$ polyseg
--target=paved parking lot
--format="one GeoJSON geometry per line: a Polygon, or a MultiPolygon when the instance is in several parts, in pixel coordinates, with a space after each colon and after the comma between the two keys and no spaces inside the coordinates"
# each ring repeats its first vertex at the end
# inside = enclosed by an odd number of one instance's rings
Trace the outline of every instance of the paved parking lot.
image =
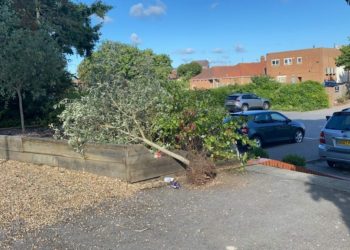
{"type": "Polygon", "coordinates": [[[296,144],[292,143],[286,144],[270,145],[265,148],[268,151],[270,158],[280,160],[286,155],[291,154],[295,154],[303,156],[308,162],[307,166],[311,169],[327,173],[332,174],[340,175],[345,177],[350,178],[350,169],[342,168],[344,169],[336,169],[328,167],[325,161],[319,160],[318,153],[318,144],[320,131],[325,124],[326,120],[325,117],[328,115],[332,115],[333,112],[342,110],[342,109],[350,107],[350,103],[346,105],[344,105],[327,109],[305,112],[281,112],[291,119],[303,122],[306,127],[306,132],[304,140],[301,144],[296,144]]]}

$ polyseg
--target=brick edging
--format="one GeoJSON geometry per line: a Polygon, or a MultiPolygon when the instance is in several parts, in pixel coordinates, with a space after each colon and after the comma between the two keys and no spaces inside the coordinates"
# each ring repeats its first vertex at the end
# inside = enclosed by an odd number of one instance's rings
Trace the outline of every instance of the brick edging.
{"type": "Polygon", "coordinates": [[[292,171],[302,172],[303,173],[310,174],[327,177],[333,178],[341,180],[346,180],[346,179],[341,177],[323,173],[305,168],[305,167],[298,166],[280,161],[272,159],[264,158],[259,158],[261,159],[252,160],[248,161],[248,166],[251,165],[255,165],[259,164],[272,167],[284,169],[292,171]]]}

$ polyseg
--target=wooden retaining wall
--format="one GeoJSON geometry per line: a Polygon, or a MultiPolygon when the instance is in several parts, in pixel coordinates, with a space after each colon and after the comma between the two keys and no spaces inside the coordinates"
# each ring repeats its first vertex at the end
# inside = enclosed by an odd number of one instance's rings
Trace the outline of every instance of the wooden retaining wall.
{"type": "Polygon", "coordinates": [[[88,172],[100,175],[119,178],[127,181],[131,183],[161,176],[178,172],[183,171],[183,167],[178,162],[171,158],[164,156],[157,159],[151,154],[147,148],[142,145],[123,145],[101,144],[87,144],[84,157],[72,149],[66,141],[40,138],[0,135],[0,158],[5,159],[52,166],[88,172]]]}

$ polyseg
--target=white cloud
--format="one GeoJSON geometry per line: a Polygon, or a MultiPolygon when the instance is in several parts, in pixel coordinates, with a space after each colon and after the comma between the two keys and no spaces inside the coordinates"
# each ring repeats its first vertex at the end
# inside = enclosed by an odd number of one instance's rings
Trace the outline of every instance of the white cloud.
{"type": "Polygon", "coordinates": [[[213,53],[220,54],[224,53],[224,50],[221,48],[214,48],[212,51],[213,53]]]}
{"type": "Polygon", "coordinates": [[[138,35],[136,33],[132,33],[130,37],[131,43],[134,45],[138,45],[142,42],[138,35]]]}
{"type": "Polygon", "coordinates": [[[219,2],[213,2],[210,6],[211,9],[215,9],[219,4],[219,2]]]}
{"type": "Polygon", "coordinates": [[[234,49],[236,51],[234,52],[241,53],[245,53],[246,51],[246,50],[242,45],[238,44],[237,44],[234,49]]]}
{"type": "Polygon", "coordinates": [[[130,9],[129,13],[131,16],[138,17],[160,16],[166,14],[166,5],[160,1],[158,1],[153,5],[151,5],[146,8],[142,3],[140,3],[133,5],[130,9]]]}
{"type": "Polygon", "coordinates": [[[93,18],[96,22],[101,23],[101,22],[104,23],[109,23],[113,21],[113,19],[109,16],[105,15],[107,16],[104,16],[104,18],[102,18],[94,14],[93,16],[92,14],[92,20],[93,18]]]}
{"type": "Polygon", "coordinates": [[[193,59],[191,58],[182,58],[182,61],[185,63],[189,63],[193,61],[193,59]]]}
{"type": "Polygon", "coordinates": [[[192,48],[184,48],[186,49],[182,49],[177,52],[179,54],[185,55],[194,54],[195,52],[196,51],[192,48]]]}

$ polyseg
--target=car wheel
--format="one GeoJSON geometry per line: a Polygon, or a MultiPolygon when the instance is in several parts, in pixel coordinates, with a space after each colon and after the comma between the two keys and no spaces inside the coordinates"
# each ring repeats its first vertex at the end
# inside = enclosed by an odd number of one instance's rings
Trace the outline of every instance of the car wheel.
{"type": "Polygon", "coordinates": [[[329,167],[336,167],[336,163],[333,161],[331,161],[327,160],[327,163],[329,167]]]}
{"type": "Polygon", "coordinates": [[[247,104],[243,104],[241,108],[243,112],[244,111],[248,111],[249,107],[247,104]]]}
{"type": "Polygon", "coordinates": [[[294,137],[294,142],[297,143],[301,143],[303,140],[304,135],[302,131],[299,129],[295,132],[294,137]]]}
{"type": "Polygon", "coordinates": [[[255,136],[251,139],[255,142],[256,146],[256,147],[261,148],[262,148],[263,144],[262,140],[260,136],[255,136]]]}
{"type": "Polygon", "coordinates": [[[270,104],[268,102],[264,102],[263,104],[263,108],[264,110],[268,110],[270,108],[270,104]]]}

